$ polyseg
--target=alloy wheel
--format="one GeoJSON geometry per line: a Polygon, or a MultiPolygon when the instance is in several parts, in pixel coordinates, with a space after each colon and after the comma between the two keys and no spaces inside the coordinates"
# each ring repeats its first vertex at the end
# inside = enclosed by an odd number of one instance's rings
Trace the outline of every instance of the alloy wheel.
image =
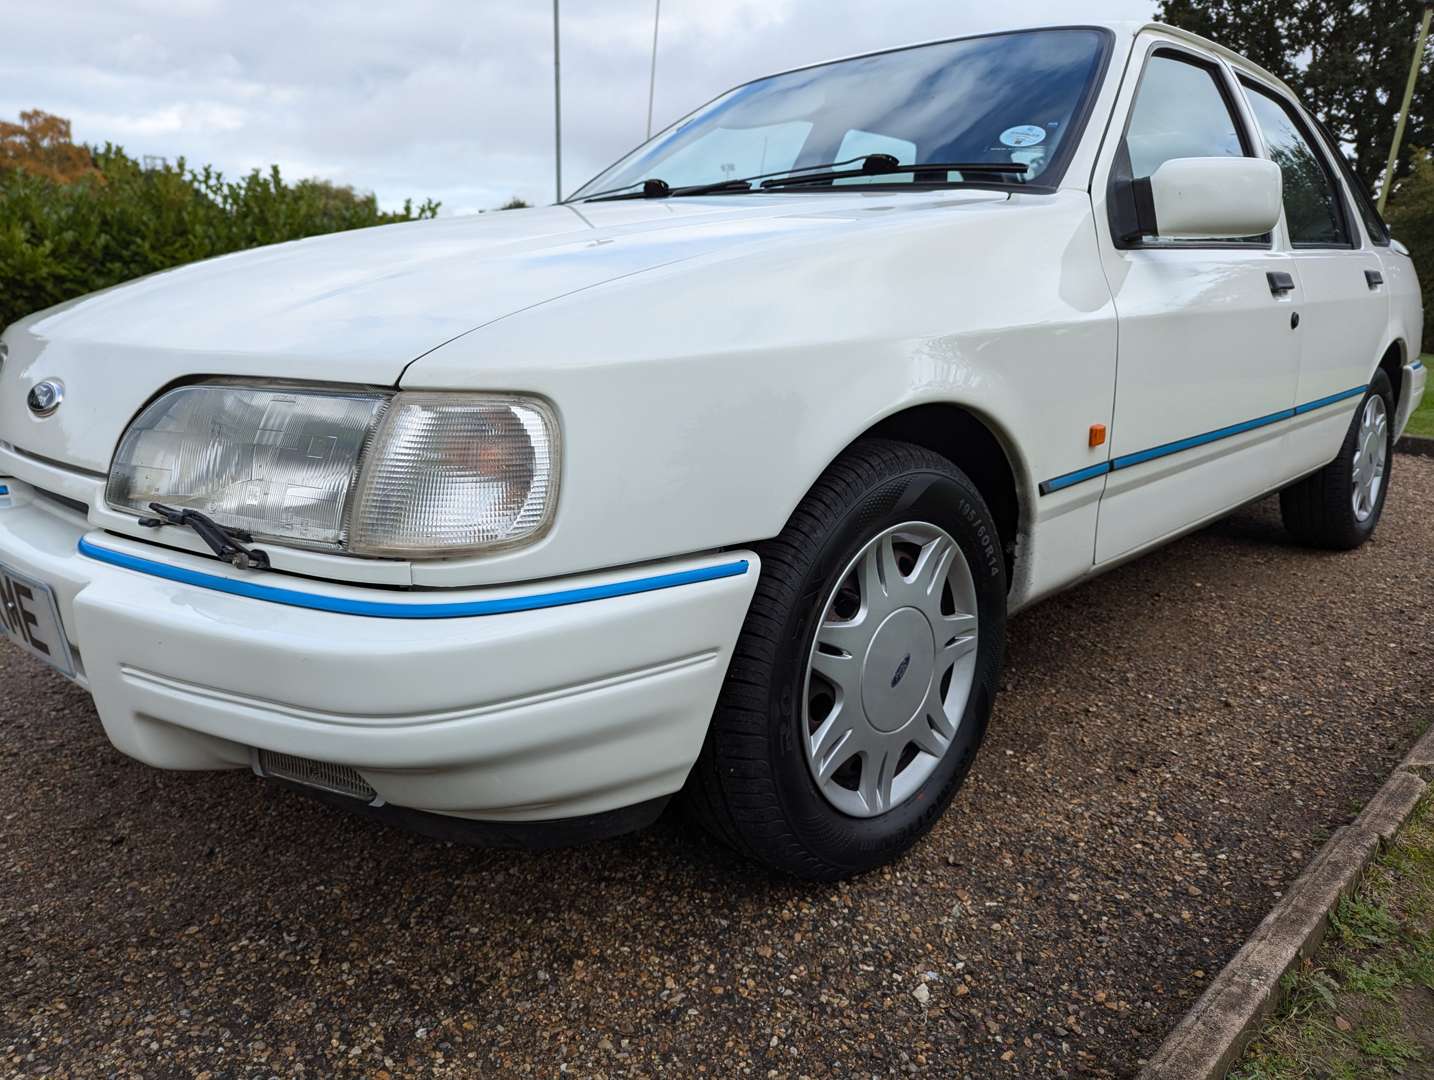
{"type": "Polygon", "coordinates": [[[976,588],[971,571],[957,542],[941,528],[925,522],[910,522],[887,529],[869,541],[847,565],[825,601],[807,663],[802,715],[806,761],[819,791],[832,806],[850,816],[868,818],[888,812],[913,796],[954,743],[974,680],[978,639],[976,588]]]}
{"type": "Polygon", "coordinates": [[[1377,507],[1386,469],[1388,446],[1388,425],[1387,412],[1383,397],[1373,393],[1364,404],[1354,453],[1352,476],[1352,501],[1356,521],[1367,521],[1377,507]]]}

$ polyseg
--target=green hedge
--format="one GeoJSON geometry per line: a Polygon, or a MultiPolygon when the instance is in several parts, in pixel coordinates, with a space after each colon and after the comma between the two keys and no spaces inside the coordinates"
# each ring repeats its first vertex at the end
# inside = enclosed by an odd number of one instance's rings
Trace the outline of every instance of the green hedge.
{"type": "Polygon", "coordinates": [[[1421,352],[1434,352],[1434,158],[1426,151],[1417,151],[1411,174],[1401,179],[1392,190],[1386,216],[1393,236],[1409,248],[1421,283],[1426,316],[1421,352]]]}
{"type": "Polygon", "coordinates": [[[189,170],[183,161],[148,170],[115,146],[93,151],[98,175],[63,184],[17,169],[0,170],[0,328],[27,313],[149,273],[237,250],[319,234],[434,216],[439,205],[429,200],[416,209],[408,201],[399,213],[380,212],[375,197],[317,180],[286,183],[277,167],[231,182],[213,169],[189,170]]]}

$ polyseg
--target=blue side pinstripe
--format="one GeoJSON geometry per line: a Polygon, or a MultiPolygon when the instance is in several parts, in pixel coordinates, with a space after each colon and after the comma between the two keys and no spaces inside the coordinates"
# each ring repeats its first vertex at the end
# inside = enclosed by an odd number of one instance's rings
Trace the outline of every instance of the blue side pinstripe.
{"type": "Polygon", "coordinates": [[[1117,457],[1111,460],[1058,476],[1042,482],[1039,486],[1040,495],[1046,495],[1114,471],[1201,446],[1252,430],[1290,419],[1363,394],[1368,390],[1367,384],[1356,387],[1281,411],[1226,427],[1117,457]]]}

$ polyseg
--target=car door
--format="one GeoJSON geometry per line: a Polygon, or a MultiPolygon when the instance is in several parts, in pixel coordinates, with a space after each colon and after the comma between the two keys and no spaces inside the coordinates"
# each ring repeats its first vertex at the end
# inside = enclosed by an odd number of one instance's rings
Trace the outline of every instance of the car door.
{"type": "Polygon", "coordinates": [[[1275,485],[1284,471],[1280,420],[1288,416],[1297,392],[1299,350],[1291,319],[1300,298],[1292,259],[1270,235],[1190,242],[1141,234],[1130,181],[1149,176],[1162,163],[1173,158],[1258,155],[1233,75],[1220,60],[1161,35],[1145,33],[1137,41],[1139,79],[1128,79],[1093,179],[1093,191],[1105,202],[1097,216],[1104,268],[1118,315],[1118,375],[1113,414],[1111,465],[1099,513],[1095,554],[1097,564],[1120,558],[1234,507],[1275,485]]]}
{"type": "Polygon", "coordinates": [[[1324,146],[1291,98],[1272,86],[1243,73],[1239,80],[1268,157],[1282,168],[1284,223],[1300,287],[1300,370],[1295,406],[1297,414],[1290,425],[1286,453],[1291,472],[1306,473],[1324,465],[1338,453],[1352,413],[1381,354],[1389,320],[1389,302],[1382,261],[1364,239],[1324,146]]]}

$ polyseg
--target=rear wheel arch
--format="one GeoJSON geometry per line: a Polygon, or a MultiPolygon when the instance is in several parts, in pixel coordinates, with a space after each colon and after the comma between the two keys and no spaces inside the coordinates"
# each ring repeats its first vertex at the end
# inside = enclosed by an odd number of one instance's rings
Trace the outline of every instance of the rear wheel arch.
{"type": "Polygon", "coordinates": [[[1394,398],[1396,412],[1403,397],[1404,366],[1406,359],[1406,349],[1403,340],[1395,340],[1388,347],[1376,368],[1385,371],[1389,378],[1394,398]]]}
{"type": "Polygon", "coordinates": [[[1371,536],[1378,523],[1388,491],[1393,448],[1395,391],[1383,365],[1377,368],[1349,424],[1338,455],[1327,466],[1280,491],[1281,514],[1288,532],[1299,542],[1312,547],[1334,550],[1351,550],[1363,544],[1371,536]]]}

